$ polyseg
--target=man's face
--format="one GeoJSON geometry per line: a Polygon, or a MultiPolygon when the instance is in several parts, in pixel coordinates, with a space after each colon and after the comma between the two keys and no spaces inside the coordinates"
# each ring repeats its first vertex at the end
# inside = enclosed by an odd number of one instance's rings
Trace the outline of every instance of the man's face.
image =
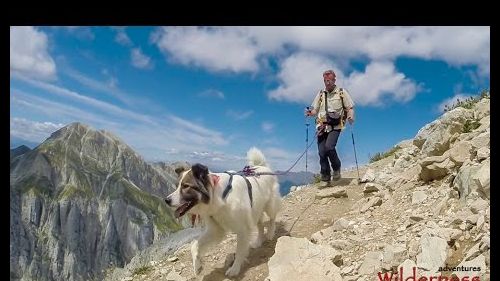
{"type": "Polygon", "coordinates": [[[323,76],[324,78],[324,83],[327,90],[330,90],[334,88],[336,80],[336,78],[334,74],[327,74],[323,76]]]}

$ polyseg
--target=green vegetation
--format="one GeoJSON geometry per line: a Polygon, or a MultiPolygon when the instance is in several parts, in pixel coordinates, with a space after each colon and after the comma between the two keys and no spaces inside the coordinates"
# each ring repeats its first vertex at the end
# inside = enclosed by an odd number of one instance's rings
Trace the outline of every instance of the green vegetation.
{"type": "Polygon", "coordinates": [[[462,107],[466,109],[471,109],[478,102],[482,99],[485,98],[489,99],[490,98],[490,94],[489,90],[484,90],[477,96],[472,96],[468,98],[463,100],[457,99],[456,103],[454,103],[450,106],[446,105],[444,111],[445,112],[452,110],[459,107],[462,107]]]}
{"type": "Polygon", "coordinates": [[[47,141],[41,144],[39,148],[39,152],[47,156],[46,158],[49,162],[52,167],[57,168],[62,168],[64,165],[66,158],[66,147],[63,143],[62,141],[51,140],[47,140],[47,141]]]}
{"type": "Polygon", "coordinates": [[[318,184],[321,180],[321,175],[319,174],[314,174],[313,179],[313,184],[318,184]]]}
{"type": "Polygon", "coordinates": [[[20,182],[18,186],[18,190],[23,194],[27,194],[31,193],[38,197],[52,197],[52,192],[53,190],[52,185],[49,180],[45,177],[38,177],[34,175],[31,175],[20,182]]]}
{"type": "MultiPolygon", "coordinates": [[[[39,154],[35,154],[44,157],[52,168],[63,172],[68,178],[68,182],[62,186],[55,188],[48,179],[32,176],[19,183],[16,187],[21,193],[32,192],[41,196],[46,196],[58,200],[80,198],[91,200],[99,196],[101,186],[97,186],[111,173],[102,194],[104,199],[116,200],[120,199],[144,212],[148,218],[136,218],[132,221],[137,224],[142,225],[151,221],[159,232],[164,233],[174,232],[183,228],[181,224],[173,217],[172,212],[161,198],[139,189],[124,178],[123,171],[121,165],[111,165],[106,161],[101,161],[92,157],[87,153],[80,154],[77,134],[73,134],[70,139],[66,138],[62,140],[56,137],[49,139],[38,147],[39,154]]],[[[98,158],[107,158],[100,153],[98,158]]]]}
{"type": "MultiPolygon", "coordinates": [[[[468,98],[463,100],[457,99],[457,101],[451,105],[450,106],[446,105],[444,111],[446,112],[454,109],[460,107],[467,109],[472,109],[476,103],[485,98],[488,99],[490,98],[490,93],[489,88],[488,90],[484,90],[476,96],[472,96],[468,98]]],[[[463,126],[462,133],[468,133],[476,129],[480,126],[479,120],[474,118],[470,119],[467,119],[463,126]]]]}
{"type": "Polygon", "coordinates": [[[145,224],[145,221],[140,217],[133,217],[135,218],[130,218],[130,221],[135,224],[140,225],[141,225],[141,226],[145,224]]]}
{"type": "Polygon", "coordinates": [[[398,146],[395,146],[388,151],[383,153],[379,152],[377,152],[374,156],[370,157],[369,163],[372,163],[380,160],[393,155],[394,153],[400,149],[402,149],[398,146]]]}
{"type": "Polygon", "coordinates": [[[172,216],[168,208],[162,199],[141,190],[132,185],[131,183],[123,179],[119,182],[124,185],[123,196],[124,200],[142,210],[144,213],[153,218],[153,222],[157,228],[161,233],[172,232],[182,229],[182,227],[172,216]]]}
{"type": "Polygon", "coordinates": [[[44,154],[52,167],[62,170],[65,165],[69,169],[78,170],[82,170],[97,176],[106,176],[109,169],[104,162],[102,163],[95,159],[86,155],[85,153],[80,156],[80,152],[77,150],[79,146],[68,144],[61,140],[48,140],[39,147],[40,153],[44,154]]]}
{"type": "Polygon", "coordinates": [[[92,175],[88,175],[85,171],[80,170],[73,166],[70,171],[69,178],[70,176],[71,181],[63,186],[58,192],[57,200],[60,200],[69,198],[73,198],[77,197],[85,199],[90,200],[96,196],[89,181],[89,177],[92,175]]]}
{"type": "Polygon", "coordinates": [[[133,271],[133,275],[137,275],[146,274],[152,270],[153,269],[149,266],[142,266],[138,268],[137,268],[133,271]]]}
{"type": "Polygon", "coordinates": [[[467,119],[465,123],[464,124],[462,132],[464,133],[468,133],[476,129],[481,125],[478,119],[467,119]]]}
{"type": "Polygon", "coordinates": [[[87,199],[92,199],[94,195],[90,186],[83,186],[77,187],[71,184],[66,184],[63,188],[59,193],[57,197],[57,200],[67,199],[72,198],[79,197],[87,199]]]}

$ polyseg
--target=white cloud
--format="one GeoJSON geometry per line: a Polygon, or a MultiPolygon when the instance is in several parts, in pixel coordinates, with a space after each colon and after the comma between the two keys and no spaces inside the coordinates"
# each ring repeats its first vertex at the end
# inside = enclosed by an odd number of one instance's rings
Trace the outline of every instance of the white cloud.
{"type": "Polygon", "coordinates": [[[168,121],[174,120],[177,118],[178,122],[163,122],[166,123],[156,126],[145,126],[141,123],[124,125],[114,129],[113,133],[118,135],[148,160],[165,161],[166,158],[172,161],[190,161],[203,163],[209,165],[214,157],[224,159],[224,163],[233,159],[227,155],[216,151],[222,146],[227,147],[229,142],[222,133],[204,128],[196,125],[192,126],[183,126],[190,122],[176,117],[171,117],[168,121]],[[197,148],[205,150],[193,150],[197,148]]]}
{"type": "Polygon", "coordinates": [[[59,129],[65,125],[61,124],[57,124],[49,122],[38,122],[29,120],[22,118],[17,118],[15,117],[10,119],[10,133],[12,136],[21,138],[25,140],[36,142],[38,143],[43,141],[51,135],[55,131],[59,129]]]}
{"type": "Polygon", "coordinates": [[[216,151],[193,151],[188,154],[189,161],[194,162],[212,163],[221,162],[231,161],[231,162],[243,160],[243,157],[239,157],[227,154],[222,152],[216,151]]]}
{"type": "Polygon", "coordinates": [[[118,81],[116,77],[110,75],[108,70],[105,69],[100,72],[108,77],[108,81],[103,82],[96,79],[92,78],[69,67],[64,67],[64,75],[66,75],[77,81],[81,84],[89,88],[109,95],[121,101],[128,105],[137,104],[137,99],[132,97],[130,94],[124,92],[118,88],[118,81]]]}
{"type": "Polygon", "coordinates": [[[235,72],[250,71],[254,72],[259,69],[258,60],[259,56],[282,56],[286,49],[294,49],[300,52],[312,52],[334,58],[338,64],[345,64],[338,61],[365,58],[376,61],[383,60],[393,60],[402,56],[424,59],[442,60],[451,65],[459,66],[466,65],[477,65],[483,75],[489,75],[490,61],[490,28],[486,26],[477,26],[463,27],[459,26],[439,27],[371,27],[355,26],[329,27],[325,26],[265,27],[181,27],[163,28],[152,34],[151,38],[165,54],[170,56],[173,60],[186,65],[196,65],[213,71],[228,70],[235,72]]]}
{"type": "MultiPolygon", "coordinates": [[[[105,128],[124,141],[149,161],[181,160],[202,163],[213,169],[220,170],[229,169],[240,170],[246,163],[245,152],[240,155],[234,155],[217,150],[222,146],[227,146],[230,142],[232,137],[206,127],[175,116],[167,116],[167,122],[160,117],[149,117],[154,120],[153,124],[142,122],[138,120],[131,119],[126,115],[116,118],[117,122],[112,121],[100,113],[96,113],[88,109],[81,109],[62,103],[52,101],[22,92],[14,89],[11,95],[11,109],[14,105],[16,113],[25,110],[31,113],[43,113],[68,123],[75,121],[84,122],[94,127],[105,128]],[[193,150],[193,146],[204,149],[202,150],[193,150]]],[[[35,135],[30,128],[36,126],[20,126],[19,117],[11,126],[11,135],[32,141],[41,142],[53,132],[63,126],[63,124],[56,124],[52,126],[48,123],[33,121],[25,121],[21,124],[47,124],[38,128],[46,128],[35,135]]],[[[299,153],[289,153],[279,148],[270,148],[264,152],[270,163],[279,170],[288,169],[299,153]]]]}
{"type": "Polygon", "coordinates": [[[337,83],[348,90],[355,103],[361,105],[382,105],[381,100],[383,96],[392,96],[396,101],[404,103],[412,99],[420,88],[415,82],[408,78],[402,73],[397,71],[392,62],[372,62],[365,67],[365,72],[361,73],[356,71],[351,73],[346,79],[345,83],[337,83]]]}
{"type": "Polygon", "coordinates": [[[70,99],[74,102],[79,102],[93,107],[103,112],[117,116],[121,116],[129,118],[134,120],[152,124],[154,123],[151,117],[133,112],[119,107],[115,105],[96,99],[86,96],[68,89],[57,86],[52,84],[23,77],[16,77],[21,80],[31,85],[44,90],[48,93],[57,95],[58,96],[70,99]]]}
{"type": "Polygon", "coordinates": [[[274,46],[270,48],[266,48],[262,51],[268,52],[279,50],[278,46],[288,44],[295,46],[302,51],[309,51],[331,56],[337,59],[343,57],[351,59],[356,58],[367,57],[373,60],[391,60],[402,56],[406,56],[424,59],[431,59],[442,60],[451,65],[477,65],[482,69],[489,70],[490,52],[490,27],[484,26],[413,27],[365,27],[361,26],[351,27],[311,27],[251,27],[249,34],[257,40],[257,46],[274,46]]]}
{"type": "Polygon", "coordinates": [[[468,98],[475,96],[475,95],[463,93],[458,93],[454,95],[454,96],[444,100],[439,104],[437,108],[440,113],[443,113],[446,107],[446,106],[451,107],[452,105],[457,103],[457,99],[458,100],[462,101],[467,99],[468,98]]]}
{"type": "Polygon", "coordinates": [[[204,68],[213,71],[246,72],[254,72],[258,70],[257,56],[258,52],[257,48],[250,38],[241,32],[242,30],[238,28],[221,28],[199,27],[166,27],[156,31],[152,38],[162,52],[170,59],[175,62],[186,65],[192,65],[204,68]]]}
{"type": "Polygon", "coordinates": [[[408,78],[402,73],[397,71],[391,62],[373,62],[367,65],[363,73],[355,71],[351,73],[347,76],[327,58],[307,53],[298,53],[287,58],[281,63],[278,78],[281,85],[276,89],[269,92],[268,96],[272,99],[310,104],[319,90],[324,88],[322,72],[327,69],[333,69],[337,75],[337,85],[346,88],[356,104],[361,105],[381,105],[380,99],[385,95],[392,96],[397,102],[406,102],[412,99],[416,93],[420,88],[415,82],[408,78]]]}
{"type": "Polygon", "coordinates": [[[80,121],[104,127],[116,127],[117,123],[110,121],[110,119],[104,116],[93,113],[88,110],[83,110],[65,103],[54,102],[46,98],[41,98],[15,89],[11,91],[11,108],[16,107],[16,108],[29,113],[41,113],[63,122],[69,123],[73,121],[80,121]]]}
{"type": "Polygon", "coordinates": [[[125,33],[125,28],[121,27],[117,27],[112,29],[116,30],[115,42],[119,43],[121,45],[131,47],[133,44],[131,40],[128,36],[126,32],[125,33]]]}
{"type": "MultiPolygon", "coordinates": [[[[166,121],[157,116],[146,116],[138,119],[128,111],[115,112],[115,122],[107,116],[105,112],[94,112],[94,107],[81,109],[64,103],[55,102],[19,91],[14,89],[11,95],[11,111],[16,112],[42,113],[68,123],[76,121],[84,122],[92,126],[105,128],[125,141],[148,159],[164,160],[159,151],[172,154],[187,155],[193,151],[193,146],[213,150],[217,147],[228,145],[232,137],[173,115],[167,116],[166,121]]],[[[20,137],[30,134],[18,126],[16,131],[11,133],[20,137]]]]}
{"type": "Polygon", "coordinates": [[[453,66],[463,66],[470,65],[478,67],[478,74],[482,77],[489,76],[490,62],[490,28],[486,26],[412,27],[378,27],[346,26],[338,27],[316,26],[274,27],[169,27],[156,30],[151,37],[168,59],[186,65],[193,65],[204,68],[210,71],[257,72],[268,63],[268,59],[278,59],[281,68],[278,74],[279,86],[268,94],[271,99],[310,103],[315,94],[323,85],[319,73],[324,69],[333,68],[340,74],[346,73],[345,78],[338,77],[339,83],[351,87],[360,105],[380,105],[380,99],[385,95],[399,102],[405,102],[412,99],[421,86],[394,68],[394,62],[397,58],[406,57],[428,60],[441,60],[453,66]],[[364,73],[352,72],[351,60],[362,60],[368,63],[364,73]]]}
{"type": "Polygon", "coordinates": [[[105,77],[102,81],[89,76],[78,71],[68,66],[65,65],[61,73],[70,77],[88,88],[105,94],[115,98],[122,103],[130,107],[139,109],[146,108],[151,112],[164,112],[164,109],[157,103],[151,101],[143,96],[137,96],[123,90],[118,87],[119,81],[114,75],[110,74],[109,70],[105,68],[101,70],[101,74],[105,76],[105,77]]]}
{"type": "Polygon", "coordinates": [[[15,26],[10,28],[10,72],[16,74],[46,80],[52,80],[56,78],[56,66],[54,61],[48,51],[48,39],[45,33],[29,26],[15,26]]]}
{"type": "Polygon", "coordinates": [[[153,66],[151,58],[147,56],[142,52],[140,48],[135,48],[131,49],[131,61],[132,65],[138,68],[143,69],[151,69],[153,66]]]}
{"type": "MultiPolygon", "coordinates": [[[[322,75],[323,71],[327,69],[335,69],[327,58],[308,53],[298,53],[288,57],[281,63],[279,72],[277,76],[280,84],[278,88],[269,92],[268,95],[271,99],[289,101],[310,104],[318,91],[324,87],[322,75]]],[[[336,72],[338,77],[339,75],[338,70],[336,72]]]]}
{"type": "Polygon", "coordinates": [[[213,89],[209,89],[205,91],[204,91],[197,95],[200,97],[211,97],[215,98],[224,99],[225,98],[224,93],[218,90],[213,89]]]}
{"type": "MultiPolygon", "coordinates": [[[[268,147],[262,150],[268,162],[275,171],[279,170],[281,171],[285,171],[291,168],[291,172],[292,171],[302,170],[305,164],[302,164],[305,160],[304,155],[299,161],[298,159],[304,151],[297,152],[275,147],[268,147]]],[[[309,159],[309,166],[317,166],[318,162],[315,163],[309,159]]],[[[309,152],[309,156],[311,156],[312,152],[309,152]]]]}
{"type": "Polygon", "coordinates": [[[262,130],[267,133],[271,133],[274,129],[275,125],[273,123],[269,122],[263,122],[261,128],[262,126],[262,130]]]}
{"type": "Polygon", "coordinates": [[[90,27],[72,26],[67,26],[63,28],[68,32],[74,35],[79,39],[83,40],[87,40],[91,41],[95,39],[95,36],[90,27]]]}
{"type": "MultiPolygon", "coordinates": [[[[289,158],[292,156],[290,152],[287,151],[280,148],[270,147],[263,150],[263,152],[266,157],[274,158],[285,159],[289,158]]],[[[293,156],[295,156],[294,154],[293,156]]]]}
{"type": "Polygon", "coordinates": [[[255,111],[250,110],[242,112],[233,110],[228,110],[227,113],[227,115],[237,121],[246,119],[250,117],[254,112],[255,111]]]}
{"type": "Polygon", "coordinates": [[[174,137],[177,136],[179,137],[179,141],[187,142],[193,144],[207,144],[224,145],[228,144],[227,136],[225,136],[221,133],[193,123],[187,120],[171,115],[169,118],[177,128],[172,132],[174,137]]]}

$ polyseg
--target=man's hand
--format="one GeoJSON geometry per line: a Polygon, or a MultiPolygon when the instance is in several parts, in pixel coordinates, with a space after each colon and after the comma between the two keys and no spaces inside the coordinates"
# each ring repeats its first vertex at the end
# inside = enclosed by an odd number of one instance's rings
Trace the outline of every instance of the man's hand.
{"type": "Polygon", "coordinates": [[[309,110],[306,109],[305,112],[305,116],[312,116],[316,115],[317,112],[313,109],[309,110]]]}
{"type": "Polygon", "coordinates": [[[351,123],[351,126],[354,122],[354,110],[352,107],[347,113],[347,119],[350,125],[351,123]]]}
{"type": "Polygon", "coordinates": [[[326,126],[325,124],[321,124],[320,126],[316,128],[316,135],[319,136],[323,135],[323,133],[325,133],[326,126]]]}

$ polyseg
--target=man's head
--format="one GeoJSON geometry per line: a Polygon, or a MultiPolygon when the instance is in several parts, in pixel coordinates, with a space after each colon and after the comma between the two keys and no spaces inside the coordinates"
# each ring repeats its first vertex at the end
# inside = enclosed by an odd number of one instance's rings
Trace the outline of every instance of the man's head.
{"type": "Polygon", "coordinates": [[[336,76],[333,70],[327,70],[323,72],[323,74],[324,82],[326,90],[330,91],[334,89],[336,80],[336,76]]]}

